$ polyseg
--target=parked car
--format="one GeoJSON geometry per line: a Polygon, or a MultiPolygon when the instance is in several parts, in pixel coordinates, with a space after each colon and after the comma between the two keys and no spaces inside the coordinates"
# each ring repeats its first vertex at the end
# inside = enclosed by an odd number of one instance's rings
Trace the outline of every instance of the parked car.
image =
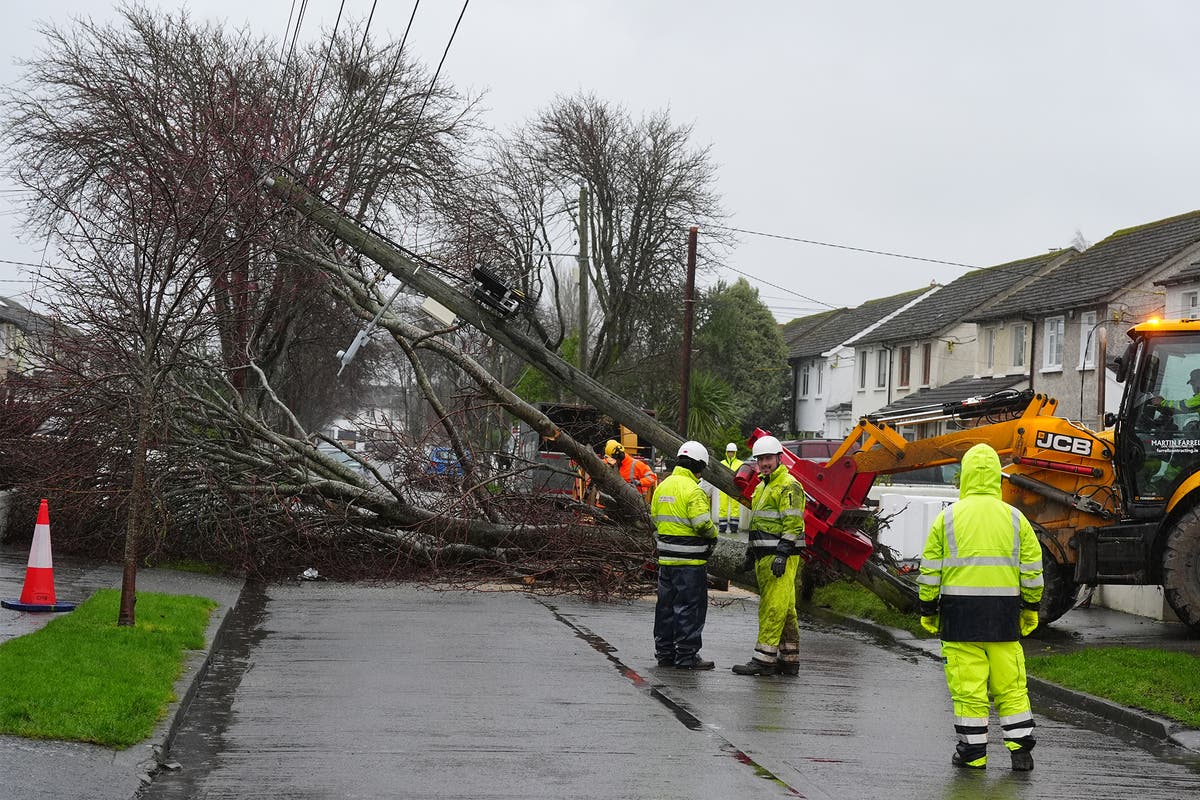
{"type": "Polygon", "coordinates": [[[784,447],[798,457],[805,460],[825,462],[830,458],[843,443],[843,439],[831,439],[815,438],[813,439],[795,439],[782,442],[784,447]]]}
{"type": "Polygon", "coordinates": [[[459,476],[463,474],[462,468],[452,448],[441,446],[429,448],[425,471],[426,475],[440,475],[459,476]]]}

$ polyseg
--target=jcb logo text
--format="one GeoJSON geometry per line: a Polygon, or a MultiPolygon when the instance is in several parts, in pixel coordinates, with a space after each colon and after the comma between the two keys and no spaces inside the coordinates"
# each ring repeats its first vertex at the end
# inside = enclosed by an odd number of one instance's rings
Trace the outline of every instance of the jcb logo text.
{"type": "Polygon", "coordinates": [[[1092,443],[1089,439],[1042,431],[1038,431],[1036,435],[1036,447],[1084,456],[1090,456],[1092,443]]]}

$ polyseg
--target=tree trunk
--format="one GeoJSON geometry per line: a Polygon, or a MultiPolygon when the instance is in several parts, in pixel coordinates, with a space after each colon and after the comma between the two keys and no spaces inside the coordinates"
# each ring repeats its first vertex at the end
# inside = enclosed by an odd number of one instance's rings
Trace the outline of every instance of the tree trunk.
{"type": "Polygon", "coordinates": [[[147,455],[151,421],[153,398],[153,391],[146,386],[139,401],[137,433],[132,462],[132,476],[128,504],[126,536],[124,551],[122,582],[117,626],[135,626],[136,578],[138,564],[139,540],[144,529],[147,503],[146,477],[147,455]]]}

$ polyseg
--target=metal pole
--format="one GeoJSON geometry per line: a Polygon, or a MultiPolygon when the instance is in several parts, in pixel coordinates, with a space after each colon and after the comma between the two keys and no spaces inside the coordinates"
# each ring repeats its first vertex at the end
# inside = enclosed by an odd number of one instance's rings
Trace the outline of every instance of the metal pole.
{"type": "Polygon", "coordinates": [[[1106,364],[1107,330],[1103,320],[1096,329],[1097,342],[1094,359],[1096,364],[1097,384],[1097,415],[1098,423],[1095,429],[1103,430],[1105,426],[1106,402],[1106,387],[1107,369],[1106,364]]]}
{"type": "Polygon", "coordinates": [[[681,364],[680,393],[678,428],[679,435],[686,439],[688,435],[688,419],[689,411],[692,334],[694,319],[694,296],[698,227],[692,226],[689,230],[688,238],[687,269],[684,304],[683,338],[681,364]]]}

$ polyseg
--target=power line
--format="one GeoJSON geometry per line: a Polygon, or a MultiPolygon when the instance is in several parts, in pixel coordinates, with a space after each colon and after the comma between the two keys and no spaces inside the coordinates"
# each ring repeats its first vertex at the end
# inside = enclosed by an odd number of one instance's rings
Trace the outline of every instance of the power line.
{"type": "Polygon", "coordinates": [[[0,263],[21,266],[25,266],[41,268],[46,265],[36,263],[4,259],[0,259],[0,263]]]}
{"type": "Polygon", "coordinates": [[[851,246],[808,239],[804,238],[721,225],[710,224],[708,227],[764,237],[852,251],[937,264],[962,267],[970,269],[980,269],[977,265],[931,258],[915,256],[887,251],[851,246]]]}
{"type": "Polygon", "coordinates": [[[726,268],[739,274],[792,295],[817,304],[833,309],[838,307],[787,288],[770,282],[746,272],[730,266],[725,265],[726,268]]]}

